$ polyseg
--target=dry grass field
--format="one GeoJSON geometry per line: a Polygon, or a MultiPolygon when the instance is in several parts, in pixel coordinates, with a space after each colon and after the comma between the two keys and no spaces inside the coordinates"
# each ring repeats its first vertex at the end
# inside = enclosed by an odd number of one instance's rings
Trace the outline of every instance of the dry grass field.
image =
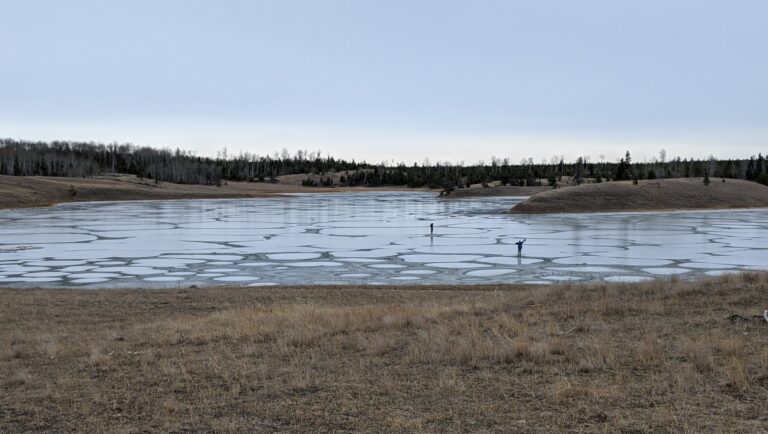
{"type": "Polygon", "coordinates": [[[155,290],[0,290],[0,429],[5,432],[38,431],[122,432],[150,431],[289,432],[433,432],[456,431],[493,432],[768,432],[768,323],[757,316],[768,306],[768,274],[744,274],[691,282],[673,280],[639,284],[588,284],[551,286],[226,288],[155,290]],[[746,318],[728,319],[734,312],[746,318]]]}
{"type": "Polygon", "coordinates": [[[704,185],[702,178],[682,178],[678,179],[642,180],[636,185],[629,181],[624,181],[582,185],[551,190],[537,194],[512,208],[511,213],[527,214],[626,211],[679,210],[688,209],[712,209],[768,207],[768,187],[754,182],[732,179],[727,179],[724,184],[720,178],[712,178],[710,186],[704,185]]]}

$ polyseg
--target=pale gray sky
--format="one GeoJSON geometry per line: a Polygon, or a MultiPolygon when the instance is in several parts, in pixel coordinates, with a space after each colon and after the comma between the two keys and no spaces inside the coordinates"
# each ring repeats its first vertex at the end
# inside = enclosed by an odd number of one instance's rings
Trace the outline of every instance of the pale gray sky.
{"type": "Polygon", "coordinates": [[[762,0],[488,1],[291,1],[69,1],[7,0],[0,3],[0,62],[0,136],[40,140],[63,139],[114,141],[192,149],[203,155],[214,155],[220,147],[265,154],[282,148],[320,150],[348,158],[403,161],[444,160],[474,162],[491,156],[542,159],[555,154],[618,157],[630,148],[636,159],[650,158],[664,147],[669,155],[739,157],[768,151],[768,56],[764,55],[768,36],[768,3],[762,0]]]}

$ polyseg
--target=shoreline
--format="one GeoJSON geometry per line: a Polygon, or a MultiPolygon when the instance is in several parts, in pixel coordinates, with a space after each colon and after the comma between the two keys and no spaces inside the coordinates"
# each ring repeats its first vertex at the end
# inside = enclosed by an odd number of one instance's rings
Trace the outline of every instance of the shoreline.
{"type": "MultiPolygon", "coordinates": [[[[498,197],[528,198],[509,210],[509,214],[524,215],[655,212],[716,211],[759,209],[768,209],[768,188],[752,182],[728,179],[728,184],[713,183],[709,186],[698,186],[699,179],[680,178],[640,182],[640,186],[633,186],[627,181],[564,187],[554,190],[547,187],[521,187],[499,186],[487,188],[475,187],[457,190],[447,196],[438,196],[438,189],[398,187],[308,187],[285,183],[230,182],[221,186],[178,184],[162,182],[157,186],[149,180],[141,180],[131,175],[101,176],[89,178],[43,177],[19,177],[2,175],[0,179],[0,210],[12,210],[32,208],[47,208],[66,203],[187,200],[210,199],[245,199],[274,198],[294,194],[359,193],[370,192],[415,192],[434,193],[437,200],[455,200],[498,197]],[[656,199],[649,185],[660,186],[668,190],[673,183],[676,188],[697,188],[701,192],[720,194],[715,191],[724,188],[733,189],[738,193],[727,192],[724,204],[708,198],[701,199],[688,192],[672,192],[679,197],[656,199]],[[608,189],[623,190],[609,193],[612,197],[606,197],[603,191],[608,189]],[[701,201],[692,205],[678,205],[682,201],[701,201]],[[752,195],[739,195],[746,187],[752,195]],[[627,196],[636,192],[644,197],[636,198],[627,196]],[[641,206],[634,206],[631,200],[641,200],[641,206]],[[70,195],[71,186],[77,192],[70,195]],[[676,205],[666,207],[663,203],[676,205]]],[[[671,195],[667,190],[661,194],[671,195]]]]}
{"type": "Polygon", "coordinates": [[[41,286],[21,287],[0,285],[0,291],[25,293],[30,292],[58,292],[81,293],[81,295],[96,294],[123,294],[121,295],[152,293],[156,294],[165,293],[209,292],[228,291],[282,292],[280,291],[300,292],[347,291],[358,290],[384,293],[449,291],[466,292],[490,292],[499,291],[510,292],[521,291],[550,290],[562,288],[591,287],[620,287],[635,286],[639,287],[670,284],[691,284],[732,279],[747,275],[764,276],[768,281],[768,271],[738,269],[719,276],[700,276],[688,279],[678,275],[660,276],[656,279],[637,282],[612,282],[601,280],[553,281],[547,285],[527,283],[484,282],[480,283],[395,283],[390,285],[370,284],[304,284],[244,285],[225,284],[212,286],[186,286],[150,287],[145,288],[139,287],[45,287],[41,286]]]}
{"type": "MultiPolygon", "coordinates": [[[[225,290],[316,290],[345,290],[354,289],[396,291],[439,291],[446,290],[469,291],[485,291],[530,289],[535,287],[548,288],[565,285],[612,285],[673,282],[690,283],[743,274],[768,273],[755,268],[733,268],[691,269],[689,273],[645,276],[636,273],[643,266],[637,266],[632,270],[617,269],[612,275],[596,275],[586,279],[581,276],[577,279],[567,280],[543,280],[535,283],[523,281],[491,281],[463,283],[459,281],[451,282],[439,282],[429,281],[402,283],[369,284],[353,282],[323,283],[316,284],[276,283],[261,284],[257,282],[238,285],[232,283],[216,282],[209,284],[194,282],[183,284],[176,282],[165,285],[154,285],[128,284],[113,286],[107,284],[79,285],[59,285],[54,282],[49,285],[37,282],[23,282],[12,284],[0,282],[0,290],[14,291],[19,290],[47,291],[124,292],[182,291],[187,290],[198,291],[225,290]],[[647,278],[642,280],[611,281],[604,278],[617,276],[647,278]],[[719,274],[706,274],[707,271],[725,271],[719,274]]],[[[575,269],[582,267],[591,267],[590,265],[570,266],[575,269]]],[[[559,264],[550,263],[555,266],[559,264]]]]}
{"type": "Polygon", "coordinates": [[[166,202],[196,200],[220,200],[243,199],[271,199],[283,197],[289,197],[293,195],[306,195],[342,193],[363,193],[370,192],[385,193],[390,192],[394,193],[401,192],[430,192],[433,190],[426,190],[412,189],[406,190],[379,188],[371,188],[363,187],[363,189],[342,188],[336,189],[326,189],[319,191],[276,192],[262,195],[224,196],[218,197],[214,196],[196,197],[195,196],[187,197],[148,198],[126,199],[104,199],[64,201],[50,203],[42,205],[27,205],[15,207],[4,207],[0,206],[0,211],[8,211],[28,209],[35,209],[50,208],[62,205],[74,205],[96,203],[150,202],[166,202]]]}
{"type": "Polygon", "coordinates": [[[376,191],[381,192],[437,192],[430,189],[414,189],[394,187],[309,187],[284,183],[229,182],[219,187],[207,185],[162,183],[156,185],[149,180],[141,180],[133,175],[101,176],[89,178],[43,177],[18,177],[1,175],[0,180],[0,210],[8,210],[32,208],[48,208],[56,205],[70,203],[185,200],[206,199],[238,199],[279,197],[286,194],[317,194],[376,191]]]}

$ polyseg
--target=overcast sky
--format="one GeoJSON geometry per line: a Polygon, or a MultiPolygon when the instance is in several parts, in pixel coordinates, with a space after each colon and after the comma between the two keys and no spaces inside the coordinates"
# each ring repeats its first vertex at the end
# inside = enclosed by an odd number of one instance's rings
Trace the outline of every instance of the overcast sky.
{"type": "Polygon", "coordinates": [[[764,0],[683,0],[379,1],[282,0],[266,1],[68,1],[2,0],[0,12],[0,136],[40,140],[63,139],[124,142],[191,149],[202,155],[215,155],[218,148],[264,154],[284,148],[313,150],[370,161],[487,161],[491,156],[540,159],[562,154],[569,160],[583,154],[613,160],[629,149],[636,159],[651,158],[664,148],[668,155],[742,157],[768,150],[768,2],[764,0]]]}

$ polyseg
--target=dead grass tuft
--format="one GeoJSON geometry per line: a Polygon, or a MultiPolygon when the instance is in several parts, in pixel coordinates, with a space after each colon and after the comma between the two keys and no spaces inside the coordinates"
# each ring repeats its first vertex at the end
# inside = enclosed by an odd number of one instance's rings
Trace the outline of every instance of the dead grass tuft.
{"type": "Polygon", "coordinates": [[[15,370],[5,379],[4,384],[7,387],[14,387],[26,384],[32,381],[32,377],[30,373],[23,369],[18,369],[20,370],[15,370]]]}
{"type": "Polygon", "coordinates": [[[170,398],[163,401],[161,408],[168,415],[174,415],[179,413],[181,408],[180,404],[174,399],[170,398]]]}
{"type": "Polygon", "coordinates": [[[742,359],[735,357],[730,357],[729,361],[725,368],[725,377],[729,383],[733,385],[740,390],[743,390],[747,388],[749,382],[748,377],[747,367],[745,363],[742,359]]]}
{"type": "Polygon", "coordinates": [[[110,364],[111,360],[111,356],[107,354],[104,354],[102,350],[97,346],[92,347],[88,358],[88,362],[90,366],[101,368],[106,368],[110,364]]]}
{"type": "Polygon", "coordinates": [[[664,360],[665,354],[661,341],[657,337],[650,335],[646,335],[642,340],[637,347],[635,353],[635,358],[640,366],[646,368],[656,367],[664,360]]]}
{"type": "Polygon", "coordinates": [[[768,380],[768,348],[764,348],[761,353],[758,357],[757,365],[758,373],[758,379],[764,380],[768,380]]]}
{"type": "Polygon", "coordinates": [[[585,391],[577,386],[575,386],[573,381],[566,379],[557,379],[552,386],[552,397],[553,403],[559,406],[565,406],[572,405],[577,400],[584,397],[586,395],[585,391]]]}
{"type": "Polygon", "coordinates": [[[699,373],[705,374],[710,372],[714,369],[715,363],[711,345],[709,340],[705,337],[698,337],[696,338],[686,338],[683,343],[683,352],[686,358],[699,373]]]}
{"type": "Polygon", "coordinates": [[[586,338],[584,343],[579,346],[579,354],[578,371],[584,373],[594,372],[606,369],[611,370],[617,367],[618,362],[615,344],[610,336],[604,335],[596,338],[592,337],[586,338]]]}

